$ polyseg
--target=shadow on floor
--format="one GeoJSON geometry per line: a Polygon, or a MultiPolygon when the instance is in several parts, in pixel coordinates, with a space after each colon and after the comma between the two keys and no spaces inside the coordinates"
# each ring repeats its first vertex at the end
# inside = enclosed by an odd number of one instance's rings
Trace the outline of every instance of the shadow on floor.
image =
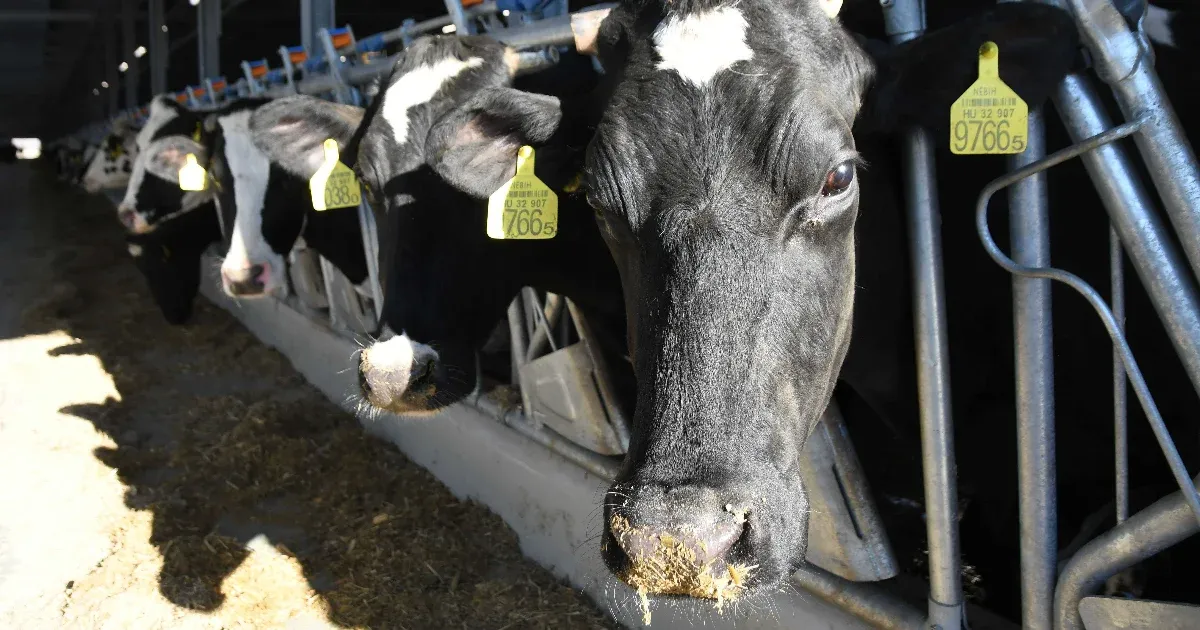
{"type": "Polygon", "coordinates": [[[61,411],[89,421],[115,441],[118,447],[98,449],[94,455],[120,475],[128,507],[153,514],[144,556],[162,555],[157,590],[175,605],[198,611],[215,611],[232,604],[251,626],[275,625],[278,621],[254,620],[255,602],[292,597],[341,626],[381,628],[616,628],[582,596],[521,556],[514,533],[478,503],[457,501],[439,482],[388,444],[365,435],[357,421],[326,400],[291,368],[286,358],[260,344],[230,316],[199,297],[193,320],[183,328],[166,325],[124,249],[120,229],[106,201],[66,190],[47,176],[38,176],[29,191],[39,215],[36,227],[47,284],[22,311],[22,334],[63,329],[79,341],[53,352],[94,355],[111,375],[122,399],[66,408],[61,411]],[[269,564],[232,584],[227,578],[265,545],[299,565],[311,591],[299,594],[280,591],[269,564]]]}

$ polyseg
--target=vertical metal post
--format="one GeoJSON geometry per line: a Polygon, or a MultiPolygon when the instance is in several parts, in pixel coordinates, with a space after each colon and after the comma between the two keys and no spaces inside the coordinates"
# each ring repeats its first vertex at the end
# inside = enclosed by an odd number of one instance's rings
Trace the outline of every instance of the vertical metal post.
{"type": "Polygon", "coordinates": [[[148,58],[150,69],[151,95],[158,95],[167,92],[167,76],[169,49],[167,43],[167,37],[164,12],[163,11],[163,0],[148,0],[148,58]]]}
{"type": "Polygon", "coordinates": [[[461,0],[444,0],[447,11],[453,22],[456,28],[456,33],[460,35],[467,35],[475,33],[471,23],[466,16],[461,0]]]}
{"type": "MultiPolygon", "coordinates": [[[[1022,627],[1028,630],[1051,630],[1057,554],[1057,534],[1051,289],[1049,280],[1013,277],[1013,295],[1016,380],[1022,611],[1022,627]]],[[[1042,172],[1013,185],[1009,193],[1011,256],[1019,264],[1036,267],[1048,266],[1050,262],[1050,241],[1046,175],[1042,172]]],[[[1041,108],[1029,111],[1028,143],[1025,152],[1009,157],[1009,169],[1016,170],[1045,157],[1044,119],[1041,108]]]]}
{"type": "Polygon", "coordinates": [[[132,51],[138,46],[135,33],[135,24],[138,7],[138,0],[122,0],[121,27],[122,38],[121,36],[120,52],[117,56],[117,63],[126,62],[130,67],[121,75],[125,88],[125,100],[124,104],[126,108],[135,108],[139,106],[138,85],[137,59],[133,57],[132,51]]]}
{"type": "MultiPolygon", "coordinates": [[[[1114,346],[1113,353],[1113,379],[1115,484],[1116,521],[1118,525],[1124,522],[1129,516],[1129,501],[1127,407],[1127,388],[1125,367],[1118,350],[1114,346]]],[[[1124,277],[1122,244],[1115,227],[1110,227],[1110,251],[1111,307],[1118,327],[1123,333],[1125,322],[1124,277]]]]}
{"type": "MultiPolygon", "coordinates": [[[[107,105],[106,117],[111,118],[116,116],[120,110],[118,81],[119,77],[116,58],[119,41],[116,15],[108,9],[104,16],[104,35],[104,67],[102,75],[108,85],[106,97],[107,105]]],[[[113,2],[110,0],[105,8],[111,9],[113,2]]]]}
{"type": "MultiPolygon", "coordinates": [[[[1160,217],[1149,193],[1136,174],[1127,153],[1118,144],[1107,144],[1080,156],[1129,257],[1156,309],[1196,390],[1200,394],[1200,297],[1185,260],[1173,243],[1168,227],[1160,217]]],[[[1084,75],[1069,75],[1055,92],[1054,102],[1073,141],[1077,142],[1107,130],[1113,126],[1092,82],[1084,75]]]]}
{"type": "Polygon", "coordinates": [[[335,0],[300,0],[302,40],[302,44],[310,55],[321,48],[318,32],[321,28],[333,28],[335,21],[335,0]]]}
{"type": "MultiPolygon", "coordinates": [[[[928,605],[928,626],[948,630],[960,630],[964,620],[957,518],[957,491],[952,418],[951,414],[947,332],[942,269],[940,223],[934,160],[934,142],[927,130],[915,128],[905,132],[903,153],[908,223],[914,280],[914,311],[928,551],[930,591],[928,605]]],[[[925,29],[925,0],[881,0],[887,33],[893,43],[899,44],[919,37],[925,29]]]]}
{"type": "Polygon", "coordinates": [[[217,77],[221,73],[220,58],[221,16],[221,0],[203,0],[196,6],[199,78],[201,82],[209,78],[217,77]]]}

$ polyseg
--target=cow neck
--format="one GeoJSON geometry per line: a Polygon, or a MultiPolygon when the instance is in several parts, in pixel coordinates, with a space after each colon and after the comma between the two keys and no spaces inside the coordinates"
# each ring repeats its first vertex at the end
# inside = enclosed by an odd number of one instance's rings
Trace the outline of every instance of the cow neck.
{"type": "Polygon", "coordinates": [[[180,210],[175,211],[166,215],[154,223],[152,227],[152,231],[158,226],[192,212],[197,209],[203,207],[208,201],[215,201],[215,196],[211,195],[208,190],[203,191],[190,191],[184,194],[180,210]]]}

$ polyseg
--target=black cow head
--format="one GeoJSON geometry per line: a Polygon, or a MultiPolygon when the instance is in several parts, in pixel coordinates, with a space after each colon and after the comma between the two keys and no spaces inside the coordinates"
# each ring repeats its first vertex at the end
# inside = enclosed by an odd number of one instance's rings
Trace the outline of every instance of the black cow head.
{"type": "MultiPolygon", "coordinates": [[[[514,174],[517,150],[525,143],[536,147],[539,178],[559,190],[580,170],[585,139],[571,146],[556,139],[562,117],[559,98],[513,88],[515,56],[501,44],[485,37],[422,37],[407,48],[368,111],[305,97],[286,98],[259,109],[250,124],[262,149],[288,171],[309,178],[323,161],[322,141],[336,138],[344,161],[353,166],[370,192],[373,207],[387,209],[380,228],[386,301],[382,315],[383,339],[361,353],[360,380],[369,405],[401,413],[432,412],[471,391],[475,378],[475,352],[483,345],[522,285],[533,286],[569,295],[606,290],[618,302],[617,280],[589,212],[560,192],[559,233],[546,241],[495,241],[486,236],[486,199],[514,174]]],[[[584,60],[585,78],[594,75],[584,60]]]]}
{"type": "Polygon", "coordinates": [[[185,108],[167,97],[157,97],[151,104],[149,118],[137,136],[137,155],[133,162],[125,197],[118,208],[118,217],[131,233],[145,233],[154,229],[155,225],[164,219],[198,207],[212,200],[213,194],[211,188],[197,192],[184,192],[179,187],[178,172],[184,166],[186,155],[194,154],[201,165],[207,161],[207,152],[200,115],[185,108]]]}
{"type": "MultiPolygon", "coordinates": [[[[721,598],[777,584],[804,560],[809,506],[797,466],[802,447],[828,402],[850,339],[855,280],[855,228],[859,196],[855,134],[890,130],[915,122],[944,130],[952,102],[976,79],[978,48],[987,39],[999,43],[1002,77],[1034,106],[1066,72],[1076,51],[1075,28],[1067,14],[1045,6],[1013,4],[902,46],[871,56],[816,0],[636,1],[615,9],[601,26],[599,56],[612,82],[609,104],[588,150],[587,187],[606,241],[621,273],[638,393],[632,440],[623,471],[606,498],[604,560],[618,576],[647,593],[721,598]]],[[[899,204],[862,211],[900,211],[899,204]]]]}
{"type": "Polygon", "coordinates": [[[191,315],[201,276],[201,256],[208,246],[220,240],[221,234],[217,215],[213,203],[209,202],[203,206],[163,224],[157,229],[147,233],[126,235],[127,248],[137,267],[144,277],[154,300],[169,323],[178,325],[186,322],[191,315]]]}

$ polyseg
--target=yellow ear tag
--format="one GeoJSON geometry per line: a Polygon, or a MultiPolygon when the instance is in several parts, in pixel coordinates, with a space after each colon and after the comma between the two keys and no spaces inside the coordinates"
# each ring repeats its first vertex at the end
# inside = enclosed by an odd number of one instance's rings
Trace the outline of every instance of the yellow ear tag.
{"type": "Polygon", "coordinates": [[[489,199],[486,229],[488,236],[494,239],[550,239],[556,235],[558,226],[558,197],[553,191],[537,178],[534,171],[535,163],[535,153],[533,148],[527,145],[520,148],[517,155],[516,173],[514,177],[492,194],[489,199]]]}
{"type": "Polygon", "coordinates": [[[198,164],[195,154],[186,154],[185,165],[178,171],[179,185],[180,189],[186,191],[202,191],[206,188],[207,178],[207,174],[204,168],[198,164]]]}
{"type": "Polygon", "coordinates": [[[1027,146],[1028,123],[1028,106],[1015,92],[1000,79],[998,71],[999,50],[995,42],[984,42],[979,51],[979,78],[952,106],[950,118],[951,126],[950,146],[952,153],[961,155],[1014,154],[1022,153],[1027,146]]]}
{"type": "Polygon", "coordinates": [[[350,168],[340,162],[338,143],[333,139],[326,139],[323,144],[325,162],[309,181],[312,204],[315,210],[322,211],[339,208],[358,207],[362,198],[360,186],[354,173],[350,168]]]}

